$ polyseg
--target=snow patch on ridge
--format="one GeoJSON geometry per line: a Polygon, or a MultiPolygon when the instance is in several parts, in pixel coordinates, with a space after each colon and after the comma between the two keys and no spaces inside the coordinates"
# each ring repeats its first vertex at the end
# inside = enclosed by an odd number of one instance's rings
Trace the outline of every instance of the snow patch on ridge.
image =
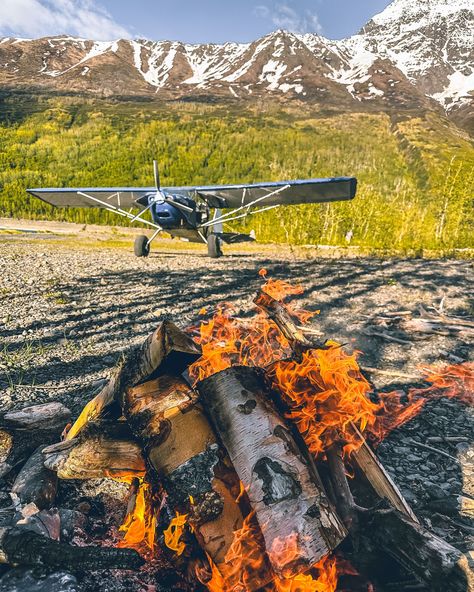
{"type": "Polygon", "coordinates": [[[43,67],[40,72],[51,77],[57,77],[62,75],[76,68],[91,59],[98,56],[110,51],[116,52],[118,48],[118,41],[108,42],[96,41],[87,54],[80,61],[66,69],[61,71],[59,70],[46,70],[47,64],[44,60],[43,63],[43,67]]]}
{"type": "Polygon", "coordinates": [[[436,93],[430,96],[439,102],[448,110],[449,110],[456,104],[468,102],[474,90],[474,70],[468,76],[458,71],[448,76],[449,83],[442,92],[436,93]]]}
{"type": "Polygon", "coordinates": [[[355,93],[355,84],[361,84],[367,82],[370,78],[369,69],[377,58],[377,55],[367,49],[363,37],[359,35],[339,43],[339,47],[346,50],[344,53],[340,52],[339,57],[343,60],[341,68],[332,70],[332,73],[325,75],[329,78],[340,84],[347,86],[348,91],[354,98],[361,99],[355,93]]]}

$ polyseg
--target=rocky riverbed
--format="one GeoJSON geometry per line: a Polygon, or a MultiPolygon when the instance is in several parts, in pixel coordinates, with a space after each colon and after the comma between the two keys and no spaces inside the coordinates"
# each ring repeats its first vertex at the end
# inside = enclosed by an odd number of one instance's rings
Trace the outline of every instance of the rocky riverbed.
{"type": "MultiPolygon", "coordinates": [[[[47,401],[61,401],[77,415],[87,400],[100,389],[124,348],[141,341],[162,319],[170,318],[183,327],[200,322],[199,309],[206,307],[210,314],[217,304],[229,300],[240,314],[248,314],[254,293],[262,283],[257,271],[266,267],[269,276],[304,285],[300,304],[311,310],[321,310],[314,323],[328,336],[346,344],[348,350],[360,350],[360,365],[395,372],[389,376],[374,371],[367,374],[377,390],[405,389],[417,382],[419,364],[465,362],[472,354],[468,338],[457,335],[430,335],[422,337],[399,332],[389,334],[396,339],[372,335],[375,319],[388,312],[440,306],[442,299],[446,314],[473,317],[473,283],[472,262],[459,260],[442,260],[354,258],[346,259],[322,257],[315,251],[292,253],[291,249],[257,248],[212,261],[199,251],[156,248],[148,259],[138,259],[123,246],[85,245],[70,238],[34,238],[21,236],[0,237],[0,408],[1,412],[47,401]]],[[[440,399],[429,402],[418,416],[392,433],[378,448],[377,453],[419,516],[433,531],[464,551],[474,548],[474,482],[473,409],[455,400],[440,399]]],[[[109,590],[103,579],[100,588],[90,574],[78,585],[77,590],[109,590]]],[[[136,580],[129,590],[142,590],[136,580]]],[[[61,485],[64,494],[70,485],[61,485]]]]}

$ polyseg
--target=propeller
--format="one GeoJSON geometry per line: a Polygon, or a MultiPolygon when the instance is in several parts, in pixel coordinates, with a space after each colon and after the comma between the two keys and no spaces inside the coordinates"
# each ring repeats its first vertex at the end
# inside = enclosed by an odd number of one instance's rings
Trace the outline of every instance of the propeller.
{"type": "Polygon", "coordinates": [[[158,165],[157,161],[153,159],[153,165],[155,185],[157,193],[164,201],[183,211],[191,213],[194,211],[191,207],[182,204],[167,196],[161,191],[160,186],[160,179],[158,165]]]}
{"type": "Polygon", "coordinates": [[[154,175],[155,185],[157,192],[160,192],[160,181],[158,165],[157,160],[153,160],[153,165],[154,175]]]}

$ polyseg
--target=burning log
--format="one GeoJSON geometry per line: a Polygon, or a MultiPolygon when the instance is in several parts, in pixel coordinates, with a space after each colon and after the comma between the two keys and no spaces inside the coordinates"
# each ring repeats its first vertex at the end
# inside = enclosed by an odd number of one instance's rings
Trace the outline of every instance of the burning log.
{"type": "Polygon", "coordinates": [[[242,512],[235,500],[239,492],[239,480],[219,446],[211,427],[201,408],[196,402],[196,394],[181,377],[161,376],[160,377],[127,390],[124,400],[124,414],[137,437],[142,441],[147,462],[156,473],[167,495],[167,503],[170,508],[185,514],[199,543],[217,566],[223,563],[234,536],[234,531],[242,526],[243,520],[242,512]]]}
{"type": "Polygon", "coordinates": [[[121,398],[126,389],[146,380],[163,373],[180,375],[189,364],[200,356],[200,352],[193,340],[170,321],[164,321],[141,345],[131,349],[124,355],[110,380],[98,394],[85,406],[80,415],[67,434],[67,439],[71,439],[77,436],[78,434],[89,421],[96,420],[108,411],[112,412],[114,405],[118,416],[120,410],[121,398]],[[166,366],[164,372],[162,366],[166,366]]]}
{"type": "MultiPolygon", "coordinates": [[[[376,457],[355,425],[351,424],[349,428],[352,437],[358,441],[358,445],[351,455],[350,462],[365,475],[368,484],[381,499],[385,498],[397,509],[416,522],[417,518],[395,484],[376,457]]],[[[260,290],[254,300],[255,304],[267,313],[285,336],[296,356],[300,356],[304,351],[318,347],[305,336],[301,329],[296,326],[290,314],[283,304],[265,292],[260,290]]],[[[342,512],[346,520],[351,520],[349,513],[353,515],[352,509],[348,510],[351,503],[347,490],[348,486],[344,471],[335,472],[342,461],[338,460],[339,455],[334,447],[329,453],[328,459],[331,465],[333,478],[336,482],[335,487],[335,494],[340,497],[340,502],[344,502],[342,512]],[[341,484],[341,480],[346,482],[341,484]]]]}
{"type": "Polygon", "coordinates": [[[44,459],[41,445],[33,454],[22,468],[15,480],[11,492],[17,496],[22,506],[32,503],[40,510],[50,508],[54,501],[56,495],[57,485],[57,474],[43,465],[44,459]]]}
{"type": "Polygon", "coordinates": [[[101,421],[97,422],[89,421],[86,428],[82,430],[76,438],[57,443],[43,449],[44,463],[46,468],[56,472],[58,477],[62,479],[78,479],[135,477],[142,477],[145,473],[145,463],[140,445],[134,437],[126,422],[101,421]]]}
{"type": "Polygon", "coordinates": [[[260,370],[242,366],[233,366],[198,383],[197,388],[203,402],[241,480],[246,488],[250,503],[262,530],[268,555],[273,568],[278,575],[283,575],[291,569],[297,572],[309,567],[335,548],[346,537],[346,531],[329,502],[317,474],[315,474],[292,434],[272,403],[272,396],[265,384],[260,370]],[[277,556],[277,549],[282,542],[296,541],[298,550],[297,556],[277,556]]]}
{"type": "Polygon", "coordinates": [[[305,334],[302,327],[296,324],[295,320],[285,306],[280,302],[264,291],[260,290],[254,300],[254,303],[273,321],[290,344],[296,357],[307,349],[317,347],[305,334]]]}
{"type": "Polygon", "coordinates": [[[143,564],[143,560],[137,552],[131,549],[123,549],[89,546],[82,547],[69,545],[61,542],[49,539],[24,527],[15,526],[0,528],[0,562],[18,566],[36,566],[73,571],[92,569],[137,569],[143,564]]]}
{"type": "Polygon", "coordinates": [[[65,406],[58,402],[44,404],[27,407],[21,410],[6,412],[0,420],[0,477],[5,475],[13,468],[25,462],[35,449],[40,445],[46,445],[59,439],[61,433],[71,417],[70,412],[65,406]]]}

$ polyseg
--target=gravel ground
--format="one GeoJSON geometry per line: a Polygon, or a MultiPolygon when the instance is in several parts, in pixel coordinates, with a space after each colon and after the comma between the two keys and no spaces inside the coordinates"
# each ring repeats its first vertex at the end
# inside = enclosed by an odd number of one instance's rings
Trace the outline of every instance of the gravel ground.
{"type": "MultiPolygon", "coordinates": [[[[447,314],[474,315],[472,263],[459,260],[419,260],[356,258],[346,259],[314,257],[314,251],[293,253],[288,248],[255,248],[214,261],[199,251],[174,251],[158,246],[147,259],[136,259],[127,247],[102,248],[69,238],[14,235],[0,237],[0,411],[56,400],[62,401],[76,416],[87,400],[98,391],[124,348],[141,341],[162,319],[171,318],[181,326],[197,322],[199,309],[230,300],[244,316],[250,310],[253,293],[262,284],[257,271],[264,266],[271,276],[304,285],[301,302],[306,308],[322,310],[316,321],[327,337],[335,338],[360,351],[360,365],[415,375],[419,364],[468,360],[471,352],[466,338],[433,335],[420,339],[399,332],[394,335],[407,343],[392,342],[369,334],[375,318],[384,313],[438,305],[443,297],[447,314]]],[[[391,434],[378,448],[378,455],[416,511],[435,532],[464,550],[474,549],[472,512],[474,447],[472,443],[474,411],[455,400],[441,399],[428,403],[420,415],[391,434]],[[449,456],[417,446],[436,436],[464,436],[464,442],[431,444],[449,456]],[[472,510],[464,508],[470,501],[472,510]]],[[[406,389],[411,379],[388,377],[374,373],[370,376],[377,389],[406,389]]],[[[128,590],[142,590],[135,582],[128,590]]],[[[95,589],[89,578],[86,590],[95,589]]]]}

